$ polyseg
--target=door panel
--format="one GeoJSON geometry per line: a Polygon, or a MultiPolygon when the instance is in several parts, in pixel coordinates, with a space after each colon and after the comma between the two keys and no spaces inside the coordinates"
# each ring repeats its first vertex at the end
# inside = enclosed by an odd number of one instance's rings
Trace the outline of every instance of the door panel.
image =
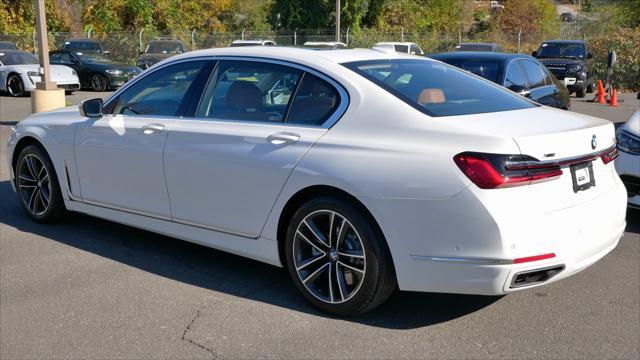
{"type": "Polygon", "coordinates": [[[180,120],[171,123],[165,154],[165,171],[174,220],[251,237],[258,236],[278,195],[292,170],[305,153],[326,130],[322,128],[300,127],[252,123],[197,120],[180,120]]]}
{"type": "Polygon", "coordinates": [[[148,129],[148,124],[157,124],[158,120],[151,117],[135,117],[116,115],[114,116],[105,116],[99,119],[90,119],[78,125],[75,142],[76,161],[81,184],[81,194],[83,201],[93,202],[162,217],[171,217],[163,167],[163,151],[168,132],[158,128],[152,130],[148,129]]]}

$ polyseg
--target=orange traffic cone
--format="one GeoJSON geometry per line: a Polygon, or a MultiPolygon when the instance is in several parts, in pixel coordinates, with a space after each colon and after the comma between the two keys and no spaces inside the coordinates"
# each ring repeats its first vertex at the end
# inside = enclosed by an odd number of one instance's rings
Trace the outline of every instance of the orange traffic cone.
{"type": "Polygon", "coordinates": [[[614,107],[618,106],[617,91],[614,87],[612,93],[610,102],[610,106],[614,107]]]}
{"type": "Polygon", "coordinates": [[[601,104],[606,104],[605,95],[605,91],[603,85],[602,80],[598,80],[598,87],[597,102],[601,104]]]}

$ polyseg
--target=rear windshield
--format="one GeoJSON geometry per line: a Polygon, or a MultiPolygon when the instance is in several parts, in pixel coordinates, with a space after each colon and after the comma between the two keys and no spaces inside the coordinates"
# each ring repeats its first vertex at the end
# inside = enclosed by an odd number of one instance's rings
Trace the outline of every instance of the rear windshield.
{"type": "Polygon", "coordinates": [[[462,59],[455,59],[432,57],[435,59],[457,67],[475,74],[495,83],[501,83],[502,62],[498,61],[486,60],[462,59]]]}
{"type": "Polygon", "coordinates": [[[148,53],[182,53],[183,51],[181,43],[175,42],[150,42],[147,47],[145,52],[148,53]]]}
{"type": "Polygon", "coordinates": [[[531,108],[537,106],[521,96],[492,83],[445,64],[430,60],[408,59],[399,59],[395,60],[377,60],[347,63],[343,65],[365,77],[415,108],[431,116],[448,116],[498,112],[531,108]]]}

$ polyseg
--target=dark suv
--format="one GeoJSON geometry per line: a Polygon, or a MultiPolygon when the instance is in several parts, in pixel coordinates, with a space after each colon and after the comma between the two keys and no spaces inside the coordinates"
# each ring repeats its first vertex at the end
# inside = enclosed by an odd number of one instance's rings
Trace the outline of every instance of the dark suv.
{"type": "Polygon", "coordinates": [[[593,92],[595,79],[595,70],[591,54],[588,50],[587,44],[583,41],[577,40],[551,40],[542,43],[538,50],[533,52],[532,55],[540,60],[555,76],[559,80],[567,87],[570,92],[575,92],[577,98],[583,98],[587,92],[593,92]]]}

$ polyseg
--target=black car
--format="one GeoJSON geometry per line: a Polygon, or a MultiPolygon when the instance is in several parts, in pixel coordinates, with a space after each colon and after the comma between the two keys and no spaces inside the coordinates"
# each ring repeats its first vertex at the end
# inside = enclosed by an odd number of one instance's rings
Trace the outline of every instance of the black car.
{"type": "Polygon", "coordinates": [[[563,22],[572,22],[575,20],[575,16],[571,13],[569,12],[565,12],[561,14],[560,17],[563,22]]]}
{"type": "Polygon", "coordinates": [[[15,43],[8,41],[0,41],[0,50],[15,50],[17,51],[18,49],[15,43]]]}
{"type": "Polygon", "coordinates": [[[538,59],[555,75],[557,79],[564,83],[571,93],[575,92],[577,98],[584,98],[586,93],[592,93],[596,76],[593,64],[592,55],[588,50],[587,44],[583,41],[577,40],[552,40],[542,43],[538,50],[531,54],[538,59]]]}
{"type": "Polygon", "coordinates": [[[107,55],[111,52],[105,51],[102,45],[98,40],[92,39],[81,38],[79,39],[70,39],[63,42],[62,50],[66,50],[87,53],[97,53],[107,55]]]}
{"type": "Polygon", "coordinates": [[[104,91],[117,88],[123,85],[130,79],[138,74],[142,71],[140,68],[116,62],[101,55],[96,53],[87,53],[75,51],[61,50],[49,52],[50,63],[69,66],[75,70],[79,76],[80,82],[82,88],[89,88],[95,91],[104,91]]]}
{"type": "Polygon", "coordinates": [[[493,52],[500,52],[502,51],[499,45],[495,43],[463,43],[455,46],[454,51],[475,51],[480,52],[478,51],[486,52],[484,51],[493,52]]]}
{"type": "Polygon", "coordinates": [[[144,52],[141,53],[137,61],[137,66],[143,69],[145,69],[160,61],[177,54],[185,53],[185,46],[180,40],[155,40],[149,42],[144,52]]]}
{"type": "Polygon", "coordinates": [[[570,109],[570,97],[567,89],[539,62],[535,58],[522,54],[514,54],[491,52],[451,52],[449,53],[427,55],[432,58],[463,69],[494,82],[541,104],[562,109],[570,109]]]}

